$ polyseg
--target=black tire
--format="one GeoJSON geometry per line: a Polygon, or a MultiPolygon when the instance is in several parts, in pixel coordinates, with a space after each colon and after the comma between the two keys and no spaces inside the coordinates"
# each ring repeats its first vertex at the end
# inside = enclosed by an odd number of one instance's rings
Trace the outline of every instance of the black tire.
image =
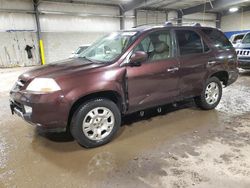
{"type": "Polygon", "coordinates": [[[111,141],[115,134],[118,130],[121,124],[121,114],[119,109],[115,103],[110,100],[102,98],[97,98],[99,99],[94,99],[86,102],[81,105],[75,112],[72,118],[70,129],[72,135],[75,140],[82,146],[89,148],[97,147],[105,144],[111,141]],[[100,140],[92,140],[90,139],[84,134],[82,126],[85,116],[92,110],[99,107],[104,107],[108,109],[113,113],[114,117],[114,125],[110,133],[104,138],[100,140]]]}
{"type": "Polygon", "coordinates": [[[219,103],[221,99],[222,95],[222,85],[220,81],[217,77],[212,77],[207,80],[205,85],[204,86],[203,90],[200,96],[195,97],[194,100],[197,106],[204,110],[210,110],[215,108],[219,103]],[[206,89],[209,84],[213,82],[216,83],[218,87],[219,91],[218,98],[216,102],[212,104],[209,104],[206,99],[206,89]]]}

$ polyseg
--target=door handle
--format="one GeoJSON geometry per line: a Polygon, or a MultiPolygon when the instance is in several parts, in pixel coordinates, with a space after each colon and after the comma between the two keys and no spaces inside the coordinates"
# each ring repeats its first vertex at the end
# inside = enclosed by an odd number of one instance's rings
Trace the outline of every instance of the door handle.
{"type": "Polygon", "coordinates": [[[213,61],[208,61],[208,65],[213,65],[217,63],[217,61],[215,61],[211,60],[213,61]]]}
{"type": "Polygon", "coordinates": [[[167,69],[167,73],[168,72],[174,73],[174,72],[179,70],[179,68],[177,67],[173,67],[175,68],[171,68],[167,69]]]}

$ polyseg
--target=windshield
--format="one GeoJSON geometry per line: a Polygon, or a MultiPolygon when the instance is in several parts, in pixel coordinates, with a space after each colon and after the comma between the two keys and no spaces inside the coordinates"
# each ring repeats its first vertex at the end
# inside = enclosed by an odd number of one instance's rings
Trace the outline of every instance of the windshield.
{"type": "Polygon", "coordinates": [[[243,38],[242,43],[250,43],[250,33],[249,33],[243,38]]]}
{"type": "Polygon", "coordinates": [[[83,46],[79,47],[76,51],[75,54],[80,54],[81,53],[89,47],[87,46],[83,46]]]}
{"type": "Polygon", "coordinates": [[[102,62],[100,63],[110,62],[114,60],[121,55],[128,46],[135,40],[137,32],[131,32],[126,31],[122,32],[114,32],[102,38],[93,44],[79,55],[80,58],[85,58],[91,61],[96,62],[102,62]]]}

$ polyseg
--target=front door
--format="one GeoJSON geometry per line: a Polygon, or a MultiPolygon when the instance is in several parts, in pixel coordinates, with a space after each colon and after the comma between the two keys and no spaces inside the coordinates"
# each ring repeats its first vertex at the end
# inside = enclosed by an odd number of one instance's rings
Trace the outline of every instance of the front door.
{"type": "Polygon", "coordinates": [[[148,54],[148,58],[145,62],[141,62],[140,66],[127,66],[128,90],[129,108],[129,112],[137,111],[143,109],[159,105],[165,104],[174,100],[178,97],[179,93],[178,85],[179,83],[179,64],[176,58],[173,57],[173,47],[171,33],[168,30],[153,32],[146,36],[135,48],[132,52],[139,51],[143,51],[148,54]]]}

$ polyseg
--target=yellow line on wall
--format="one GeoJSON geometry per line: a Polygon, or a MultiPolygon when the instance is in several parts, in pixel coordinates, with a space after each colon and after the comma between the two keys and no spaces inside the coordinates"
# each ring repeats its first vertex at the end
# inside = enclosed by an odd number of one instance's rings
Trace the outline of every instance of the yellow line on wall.
{"type": "Polygon", "coordinates": [[[40,47],[41,59],[42,65],[45,65],[45,59],[44,50],[43,41],[41,40],[38,42],[40,43],[40,47]]]}

